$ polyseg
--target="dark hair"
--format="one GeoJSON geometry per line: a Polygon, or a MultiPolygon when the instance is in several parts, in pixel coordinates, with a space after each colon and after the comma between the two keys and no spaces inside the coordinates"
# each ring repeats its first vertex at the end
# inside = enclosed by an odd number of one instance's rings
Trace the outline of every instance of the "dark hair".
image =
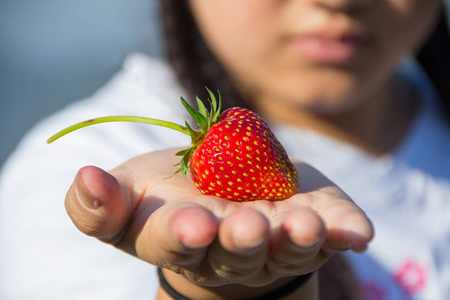
{"type": "MultiPolygon", "coordinates": [[[[188,93],[187,98],[192,99],[197,95],[206,100],[207,96],[204,86],[206,86],[214,90],[219,89],[224,100],[224,108],[239,106],[252,108],[250,103],[246,103],[233,86],[230,81],[225,71],[210,52],[196,26],[186,0],[161,0],[160,5],[162,22],[165,40],[166,57],[177,75],[179,81],[188,93]]],[[[443,107],[450,121],[450,38],[445,9],[442,9],[440,18],[433,32],[417,53],[417,59],[433,83],[442,101],[443,107]]]]}
{"type": "Polygon", "coordinates": [[[448,120],[450,120],[450,39],[449,28],[447,20],[447,13],[445,9],[441,9],[440,16],[434,30],[422,47],[416,54],[417,61],[421,64],[424,70],[433,83],[442,101],[443,107],[446,113],[448,120]]]}

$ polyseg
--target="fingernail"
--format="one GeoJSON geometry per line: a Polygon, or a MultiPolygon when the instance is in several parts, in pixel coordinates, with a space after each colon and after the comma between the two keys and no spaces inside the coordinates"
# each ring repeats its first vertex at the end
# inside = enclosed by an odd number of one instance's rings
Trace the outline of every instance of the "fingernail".
{"type": "Polygon", "coordinates": [[[84,178],[80,178],[82,177],[81,171],[80,171],[77,176],[76,181],[76,186],[75,190],[76,196],[81,205],[87,209],[94,210],[98,209],[100,205],[100,201],[94,198],[87,190],[85,185],[84,184],[84,178]]]}

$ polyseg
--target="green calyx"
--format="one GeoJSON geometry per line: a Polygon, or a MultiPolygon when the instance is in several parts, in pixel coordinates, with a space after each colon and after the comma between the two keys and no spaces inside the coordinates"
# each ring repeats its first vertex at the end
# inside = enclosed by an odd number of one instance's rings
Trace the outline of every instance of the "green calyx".
{"type": "Polygon", "coordinates": [[[126,116],[111,116],[96,118],[77,123],[62,130],[51,136],[47,141],[48,144],[73,131],[96,124],[112,122],[131,122],[142,123],[160,126],[176,130],[190,136],[192,146],[175,154],[182,157],[181,161],[176,166],[181,166],[174,174],[181,172],[185,178],[189,168],[190,157],[198,146],[209,129],[217,120],[221,112],[222,102],[219,90],[219,99],[217,100],[214,94],[207,87],[206,89],[210,96],[209,102],[210,102],[211,111],[209,112],[202,101],[197,97],[198,110],[193,109],[181,96],[181,102],[197,123],[200,128],[195,130],[185,121],[185,126],[170,122],[146,117],[126,116]]]}
{"type": "Polygon", "coordinates": [[[181,101],[187,110],[197,123],[201,129],[193,130],[192,128],[186,121],[185,124],[191,138],[191,147],[183,150],[175,154],[182,157],[181,161],[177,164],[181,167],[173,174],[181,172],[185,178],[186,174],[189,170],[189,166],[190,158],[197,147],[202,141],[204,137],[213,124],[217,123],[222,107],[222,100],[219,90],[218,92],[219,96],[217,100],[214,94],[206,87],[210,97],[209,101],[211,111],[208,111],[201,99],[196,97],[198,107],[198,111],[193,108],[181,97],[181,101]]]}

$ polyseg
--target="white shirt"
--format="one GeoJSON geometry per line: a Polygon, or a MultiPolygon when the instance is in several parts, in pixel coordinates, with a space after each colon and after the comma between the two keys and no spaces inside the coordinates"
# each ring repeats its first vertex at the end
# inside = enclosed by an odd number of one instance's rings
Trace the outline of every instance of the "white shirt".
{"type": "MultiPolygon", "coordinates": [[[[189,137],[172,130],[143,124],[119,123],[92,126],[70,134],[49,146],[44,143],[46,139],[60,129],[86,119],[108,115],[140,115],[181,123],[188,117],[178,99],[185,94],[166,65],[140,54],[133,54],[127,60],[122,71],[93,96],[70,106],[39,124],[25,138],[4,166],[0,178],[0,299],[10,300],[15,299],[150,299],[155,295],[158,284],[155,268],[79,232],[66,215],[63,204],[65,194],[79,168],[86,165],[95,165],[105,169],[110,169],[130,158],[146,152],[189,144],[189,137]]],[[[347,254],[367,294],[367,299],[450,299],[450,200],[450,159],[447,154],[450,147],[450,133],[435,104],[436,97],[424,78],[415,69],[413,78],[420,87],[425,101],[410,133],[400,148],[391,156],[374,158],[352,147],[313,132],[275,123],[272,128],[290,155],[311,163],[346,191],[367,213],[375,225],[376,237],[366,254],[347,254]]]]}

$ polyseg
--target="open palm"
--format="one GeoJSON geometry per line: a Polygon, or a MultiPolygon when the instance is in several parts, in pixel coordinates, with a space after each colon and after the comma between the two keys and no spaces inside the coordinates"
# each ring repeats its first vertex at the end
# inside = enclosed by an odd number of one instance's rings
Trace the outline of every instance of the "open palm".
{"type": "Polygon", "coordinates": [[[373,235],[373,228],[365,213],[339,188],[309,165],[300,162],[294,163],[299,173],[300,192],[285,201],[268,201],[234,202],[210,196],[201,195],[190,180],[179,174],[167,179],[174,171],[176,149],[172,149],[143,155],[126,162],[108,173],[92,166],[81,169],[66,197],[66,208],[77,228],[85,234],[93,236],[149,263],[182,274],[192,282],[204,286],[215,287],[236,282],[248,286],[262,286],[284,277],[303,274],[316,270],[334,254],[350,249],[359,252],[366,248],[373,235]]]}

